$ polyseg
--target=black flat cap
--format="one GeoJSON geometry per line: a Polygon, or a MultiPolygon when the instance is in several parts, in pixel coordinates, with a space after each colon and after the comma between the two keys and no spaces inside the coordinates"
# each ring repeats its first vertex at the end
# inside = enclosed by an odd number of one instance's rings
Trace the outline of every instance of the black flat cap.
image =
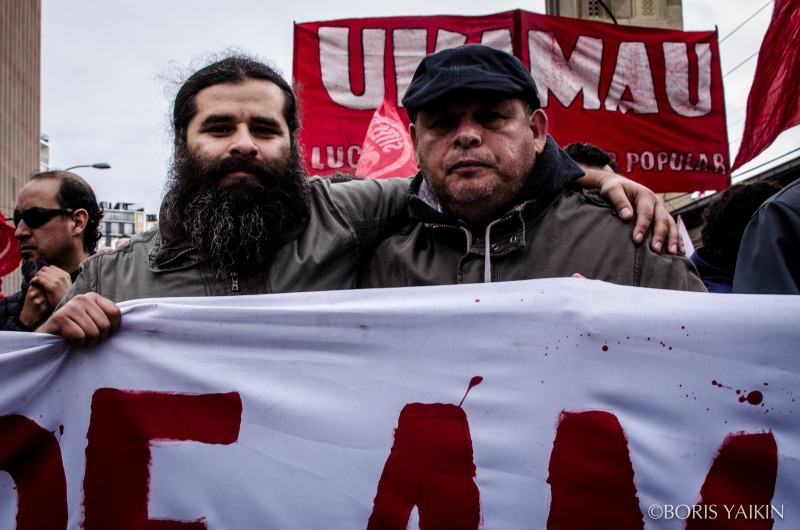
{"type": "Polygon", "coordinates": [[[521,61],[509,53],[480,44],[470,44],[443,50],[425,57],[418,66],[402,101],[412,122],[419,109],[457,91],[486,92],[500,95],[521,97],[536,110],[541,106],[534,80],[521,61]]]}

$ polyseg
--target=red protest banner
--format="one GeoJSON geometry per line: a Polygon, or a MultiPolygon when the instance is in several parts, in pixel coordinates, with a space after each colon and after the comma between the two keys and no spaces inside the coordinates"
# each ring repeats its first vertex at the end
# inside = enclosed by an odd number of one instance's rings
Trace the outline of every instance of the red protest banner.
{"type": "MultiPolygon", "coordinates": [[[[519,10],[484,16],[446,16],[355,19],[295,24],[294,76],[301,89],[304,123],[301,139],[307,164],[313,175],[340,171],[353,172],[359,160],[362,143],[373,114],[385,98],[398,106],[419,61],[428,53],[467,43],[482,43],[514,53],[530,68],[537,82],[550,123],[550,132],[561,146],[576,141],[590,142],[612,152],[627,175],[659,192],[725,189],[729,162],[722,82],[716,32],[691,32],[622,26],[535,14],[519,10]]],[[[399,116],[407,123],[403,110],[399,116]]]]}

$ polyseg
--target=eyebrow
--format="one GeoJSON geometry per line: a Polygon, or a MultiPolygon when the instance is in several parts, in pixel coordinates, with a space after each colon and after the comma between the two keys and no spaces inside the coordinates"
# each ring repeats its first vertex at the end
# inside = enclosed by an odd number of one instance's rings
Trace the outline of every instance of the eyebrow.
{"type": "MultiPolygon", "coordinates": [[[[236,120],[233,115],[219,114],[208,115],[201,123],[200,126],[203,127],[218,123],[224,123],[236,120]]],[[[275,128],[282,131],[282,124],[278,121],[272,118],[257,116],[251,119],[251,121],[257,124],[275,128]]]]}

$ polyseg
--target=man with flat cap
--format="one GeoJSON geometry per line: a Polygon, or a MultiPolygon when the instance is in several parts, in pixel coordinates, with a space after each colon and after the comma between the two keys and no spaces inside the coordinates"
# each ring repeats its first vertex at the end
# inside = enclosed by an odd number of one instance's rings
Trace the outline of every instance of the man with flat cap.
{"type": "Polygon", "coordinates": [[[635,245],[632,239],[633,224],[622,221],[602,195],[572,185],[583,172],[547,133],[547,117],[541,108],[535,83],[524,65],[511,54],[485,46],[472,44],[441,51],[425,57],[417,69],[402,101],[411,120],[410,132],[419,171],[408,190],[409,222],[401,231],[380,243],[361,275],[360,287],[385,287],[487,282],[581,275],[618,284],[684,290],[706,290],[690,261],[686,257],[654,253],[649,244],[635,245]]]}
{"type": "MultiPolygon", "coordinates": [[[[225,296],[355,288],[360,268],[376,242],[403,224],[406,212],[407,179],[367,180],[335,184],[316,178],[308,180],[296,140],[300,125],[296,97],[290,85],[271,67],[250,57],[234,55],[211,64],[192,74],[176,95],[173,111],[175,159],[157,228],[132,238],[128,246],[85,261],[78,278],[62,302],[63,306],[38,330],[62,335],[76,346],[101,340],[120,323],[120,312],[114,302],[162,296],[225,296]]],[[[592,183],[623,195],[620,181],[607,187],[602,173],[592,183]]],[[[653,193],[633,183],[638,198],[653,193]]],[[[669,230],[662,226],[661,238],[669,230]]],[[[673,234],[669,229],[670,248],[673,234]]]]}

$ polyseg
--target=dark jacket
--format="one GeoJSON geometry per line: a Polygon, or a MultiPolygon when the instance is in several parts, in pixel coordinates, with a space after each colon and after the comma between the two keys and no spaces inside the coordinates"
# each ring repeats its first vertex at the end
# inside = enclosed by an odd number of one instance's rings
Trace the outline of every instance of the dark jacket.
{"type": "Polygon", "coordinates": [[[702,280],[709,292],[718,293],[732,293],[733,272],[721,268],[713,264],[705,258],[705,254],[702,247],[698,247],[690,257],[690,259],[697,269],[702,280]]]}
{"type": "Polygon", "coordinates": [[[380,243],[360,278],[360,287],[389,287],[489,282],[569,276],[577,272],[589,278],[627,285],[686,290],[706,291],[688,258],[656,254],[649,249],[650,233],[643,244],[635,245],[632,240],[633,222],[622,222],[612,206],[599,193],[584,191],[569,184],[583,173],[549,136],[544,152],[538,157],[530,183],[513,205],[484,231],[479,232],[438,209],[436,203],[421,174],[415,177],[409,189],[409,216],[412,221],[399,232],[380,243]]]}
{"type": "Polygon", "coordinates": [[[0,330],[7,331],[32,331],[18,320],[23,308],[29,284],[26,280],[23,280],[21,290],[6,297],[0,300],[0,326],[0,330]]]}
{"type": "Polygon", "coordinates": [[[733,293],[788,294],[800,295],[800,178],[767,200],[753,216],[747,226],[740,245],[733,285],[733,293]]]}
{"type": "MultiPolygon", "coordinates": [[[[20,331],[29,332],[34,330],[20,322],[19,318],[23,309],[28,289],[30,285],[28,281],[23,279],[21,286],[21,290],[0,300],[0,330],[6,331],[20,331]]],[[[71,275],[72,282],[76,281],[79,271],[75,271],[71,275]]]]}

